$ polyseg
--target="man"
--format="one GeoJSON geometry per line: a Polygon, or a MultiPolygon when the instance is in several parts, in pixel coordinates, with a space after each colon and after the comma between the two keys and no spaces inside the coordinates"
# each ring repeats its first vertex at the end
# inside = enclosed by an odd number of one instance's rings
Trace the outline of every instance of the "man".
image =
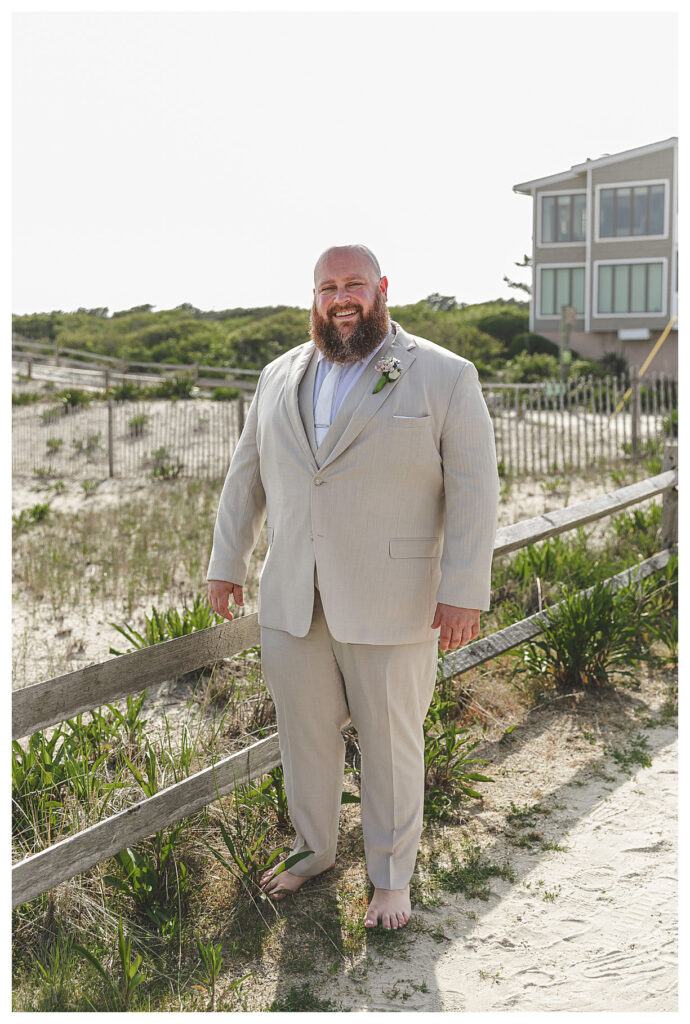
{"type": "Polygon", "coordinates": [[[266,516],[269,547],[260,578],[258,605],[264,678],[275,702],[288,805],[296,836],[292,852],[314,851],[287,871],[265,873],[261,885],[275,899],[334,865],[344,764],[342,728],[350,719],[357,729],[361,752],[361,809],[367,869],[375,890],[365,917],[366,927],[402,928],[410,918],[409,886],[421,833],[424,792],[424,721],[435,686],[438,637],[442,652],[457,649],[479,633],[479,610],[489,608],[490,572],[497,518],[498,478],[492,425],[472,363],[426,340],[408,334],[388,317],[387,283],[373,254],[364,245],[333,247],[322,254],[315,267],[310,341],[284,354],[264,367],[221,496],[208,575],[210,604],[230,620],[229,599],[241,606],[249,560],[266,516]]]}

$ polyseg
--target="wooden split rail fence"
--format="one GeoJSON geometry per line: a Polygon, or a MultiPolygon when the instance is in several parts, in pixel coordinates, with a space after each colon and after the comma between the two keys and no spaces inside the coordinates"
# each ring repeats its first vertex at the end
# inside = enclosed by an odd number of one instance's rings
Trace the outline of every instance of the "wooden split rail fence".
{"type": "MultiPolygon", "coordinates": [[[[192,815],[241,784],[261,776],[281,763],[277,732],[159,792],[13,865],[13,906],[20,905],[180,819],[192,815]]],[[[94,708],[112,702],[186,672],[238,654],[261,642],[257,613],[249,615],[27,687],[13,694],[13,739],[22,738],[94,708]]],[[[677,543],[677,444],[666,447],[663,473],[611,492],[498,530],[493,555],[499,556],[621,511],[663,493],[661,551],[608,580],[613,590],[666,566],[677,543]]],[[[549,609],[513,624],[446,656],[442,661],[445,679],[456,677],[538,635],[549,609]]]]}

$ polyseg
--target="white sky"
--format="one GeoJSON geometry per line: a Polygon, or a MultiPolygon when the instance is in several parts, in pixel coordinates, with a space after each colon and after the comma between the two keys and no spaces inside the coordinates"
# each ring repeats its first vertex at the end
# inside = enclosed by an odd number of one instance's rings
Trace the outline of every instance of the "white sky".
{"type": "Polygon", "coordinates": [[[417,301],[435,290],[472,303],[500,296],[522,297],[503,283],[503,274],[528,280],[512,263],[531,249],[531,200],[511,190],[520,181],[567,169],[574,163],[677,135],[676,13],[491,12],[383,13],[16,13],[13,20],[13,312],[101,306],[120,309],[147,302],[164,309],[188,301],[201,308],[283,304],[309,306],[314,259],[327,245],[360,240],[375,250],[389,279],[391,304],[417,301]]]}

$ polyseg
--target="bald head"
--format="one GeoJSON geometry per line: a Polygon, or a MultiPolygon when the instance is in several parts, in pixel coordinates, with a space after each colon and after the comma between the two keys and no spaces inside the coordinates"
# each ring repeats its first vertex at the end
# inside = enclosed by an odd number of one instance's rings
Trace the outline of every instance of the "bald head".
{"type": "Polygon", "coordinates": [[[349,254],[356,254],[365,259],[371,267],[372,273],[378,282],[381,277],[381,272],[379,263],[376,257],[368,247],[362,244],[352,244],[354,245],[336,246],[330,247],[319,256],[314,269],[314,278],[316,282],[319,271],[330,256],[345,256],[349,254]]]}

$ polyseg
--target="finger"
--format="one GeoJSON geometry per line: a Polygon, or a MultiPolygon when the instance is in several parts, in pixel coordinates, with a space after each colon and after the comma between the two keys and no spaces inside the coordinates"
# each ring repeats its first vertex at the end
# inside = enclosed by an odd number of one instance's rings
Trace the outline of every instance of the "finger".
{"type": "Polygon", "coordinates": [[[441,650],[444,651],[448,649],[452,641],[452,628],[446,625],[441,626],[440,641],[441,650]]]}
{"type": "Polygon", "coordinates": [[[238,606],[244,606],[243,597],[243,590],[242,586],[237,585],[233,585],[232,591],[235,602],[238,606]]]}

